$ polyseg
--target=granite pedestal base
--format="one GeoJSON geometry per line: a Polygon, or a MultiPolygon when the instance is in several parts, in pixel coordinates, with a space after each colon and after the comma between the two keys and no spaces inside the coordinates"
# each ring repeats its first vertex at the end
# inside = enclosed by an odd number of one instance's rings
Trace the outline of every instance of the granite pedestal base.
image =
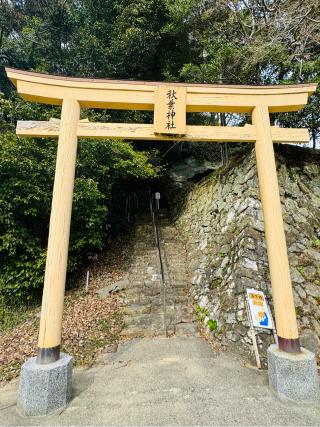
{"type": "Polygon", "coordinates": [[[288,353],[280,351],[277,345],[273,344],[268,349],[268,368],[269,384],[272,390],[281,398],[298,402],[318,402],[320,396],[319,389],[319,380],[317,372],[317,368],[315,354],[304,348],[301,348],[301,353],[288,353]]]}
{"type": "Polygon", "coordinates": [[[36,363],[36,357],[31,358],[24,363],[21,369],[18,403],[18,408],[21,413],[26,416],[39,416],[47,415],[59,412],[63,410],[71,399],[72,389],[72,357],[64,353],[60,353],[60,359],[54,363],[42,365],[36,363]]]}

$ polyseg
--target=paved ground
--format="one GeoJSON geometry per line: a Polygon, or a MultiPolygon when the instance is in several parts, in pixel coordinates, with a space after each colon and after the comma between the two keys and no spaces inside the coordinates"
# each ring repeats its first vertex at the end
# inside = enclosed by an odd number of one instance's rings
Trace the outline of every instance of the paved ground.
{"type": "Polygon", "coordinates": [[[103,364],[84,370],[76,370],[74,382],[75,396],[68,408],[59,415],[45,418],[23,418],[17,414],[15,404],[17,389],[17,381],[0,390],[0,424],[5,426],[20,425],[52,425],[56,426],[69,425],[115,425],[128,426],[139,425],[143,426],[152,425],[170,426],[175,425],[298,425],[320,425],[320,406],[304,406],[279,401],[270,391],[267,385],[266,372],[260,372],[243,366],[234,356],[226,354],[214,354],[208,344],[200,338],[163,338],[148,338],[132,340],[121,346],[117,353],[107,355],[103,364]]]}

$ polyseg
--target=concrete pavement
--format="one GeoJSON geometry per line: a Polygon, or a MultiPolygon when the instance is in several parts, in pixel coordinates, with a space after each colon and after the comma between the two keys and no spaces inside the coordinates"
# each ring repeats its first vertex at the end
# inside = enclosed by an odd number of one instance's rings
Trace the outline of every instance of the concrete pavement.
{"type": "Polygon", "coordinates": [[[225,353],[213,353],[208,343],[200,338],[161,338],[157,337],[132,340],[120,346],[117,353],[106,355],[99,365],[88,369],[76,369],[74,377],[74,397],[68,408],[60,414],[44,418],[22,418],[17,412],[15,404],[17,395],[18,381],[12,382],[0,390],[0,424],[4,426],[22,425],[47,426],[93,425],[139,426],[158,425],[164,426],[181,425],[189,426],[226,425],[248,426],[255,425],[305,425],[320,426],[320,404],[311,406],[299,405],[278,400],[268,388],[266,371],[259,371],[245,367],[236,356],[225,353]]]}

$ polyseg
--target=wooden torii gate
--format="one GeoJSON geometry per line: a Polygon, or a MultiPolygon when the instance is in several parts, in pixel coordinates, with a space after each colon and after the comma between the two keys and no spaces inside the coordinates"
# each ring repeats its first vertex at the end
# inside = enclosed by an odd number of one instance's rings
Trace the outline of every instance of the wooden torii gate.
{"type": "Polygon", "coordinates": [[[316,84],[283,85],[275,86],[247,86],[121,81],[71,78],[41,74],[6,68],[7,75],[17,88],[18,92],[25,100],[62,106],[61,121],[17,121],[17,135],[33,137],[59,137],[58,145],[49,234],[37,358],[38,363],[45,364],[58,360],[60,356],[61,331],[67,264],[77,145],[78,137],[113,138],[136,140],[167,140],[254,143],[264,221],[275,314],[280,350],[291,353],[299,352],[300,348],[281,207],[275,161],[273,143],[305,143],[309,141],[308,129],[289,129],[270,126],[269,113],[295,111],[307,104],[308,96],[316,90],[316,84]],[[80,108],[94,108],[140,110],[154,110],[154,124],[96,123],[80,121],[80,108]],[[191,126],[186,123],[186,112],[214,112],[247,113],[252,114],[252,124],[241,127],[191,126]]]}

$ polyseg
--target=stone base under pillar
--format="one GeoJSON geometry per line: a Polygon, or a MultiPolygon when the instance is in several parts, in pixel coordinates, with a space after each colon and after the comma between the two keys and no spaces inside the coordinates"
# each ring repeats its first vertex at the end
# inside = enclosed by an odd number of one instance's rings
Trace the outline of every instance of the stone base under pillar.
{"type": "Polygon", "coordinates": [[[320,399],[319,382],[317,371],[316,359],[314,354],[305,348],[301,348],[301,353],[287,353],[279,350],[277,345],[273,344],[268,349],[268,368],[269,384],[272,390],[281,398],[298,402],[316,402],[320,399]]]}
{"type": "Polygon", "coordinates": [[[21,369],[18,403],[18,408],[21,413],[26,416],[36,416],[47,415],[59,412],[63,410],[71,399],[72,389],[72,357],[64,353],[60,353],[60,359],[54,363],[42,365],[36,363],[36,357],[31,358],[24,363],[21,369]]]}

